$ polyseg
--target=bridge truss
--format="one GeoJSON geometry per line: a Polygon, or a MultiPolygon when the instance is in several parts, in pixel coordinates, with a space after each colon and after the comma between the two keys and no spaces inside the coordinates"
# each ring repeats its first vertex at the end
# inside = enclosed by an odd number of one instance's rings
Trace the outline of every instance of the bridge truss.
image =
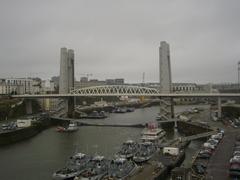
{"type": "Polygon", "coordinates": [[[154,88],[150,88],[137,86],[117,85],[103,85],[105,86],[101,86],[87,87],[78,89],[74,89],[70,91],[70,94],[76,95],[91,96],[156,96],[160,94],[159,90],[154,88]]]}

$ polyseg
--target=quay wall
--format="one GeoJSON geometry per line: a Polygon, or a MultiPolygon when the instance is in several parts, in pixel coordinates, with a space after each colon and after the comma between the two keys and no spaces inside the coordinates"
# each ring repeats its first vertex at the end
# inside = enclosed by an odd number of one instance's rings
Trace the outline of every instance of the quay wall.
{"type": "Polygon", "coordinates": [[[222,106],[222,111],[224,115],[228,117],[232,117],[236,118],[240,117],[240,105],[225,105],[227,106],[222,106]]]}
{"type": "Polygon", "coordinates": [[[5,145],[6,145],[18,142],[23,140],[28,139],[36,135],[45,129],[53,125],[53,121],[48,117],[45,117],[37,121],[31,126],[30,127],[13,130],[8,131],[8,130],[0,132],[0,146],[5,145]]]}
{"type": "Polygon", "coordinates": [[[200,125],[201,124],[196,124],[182,121],[178,121],[177,123],[178,131],[181,133],[186,134],[184,135],[189,136],[202,133],[211,131],[212,130],[208,128],[208,127],[200,125]]]}

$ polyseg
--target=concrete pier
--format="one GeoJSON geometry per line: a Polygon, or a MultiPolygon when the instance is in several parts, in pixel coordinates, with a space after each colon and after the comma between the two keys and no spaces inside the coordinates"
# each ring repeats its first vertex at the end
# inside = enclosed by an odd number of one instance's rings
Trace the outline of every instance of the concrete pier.
{"type": "MultiPolygon", "coordinates": [[[[160,44],[159,51],[159,73],[160,79],[159,77],[160,83],[160,92],[163,93],[171,93],[172,91],[172,79],[171,72],[170,55],[169,44],[164,41],[163,40],[160,44]]],[[[173,98],[167,97],[165,98],[161,98],[160,105],[160,112],[161,120],[166,120],[174,118],[174,117],[173,98]]]]}
{"type": "Polygon", "coordinates": [[[221,101],[221,97],[218,97],[218,118],[220,119],[222,116],[222,112],[221,101]]]}
{"type": "MultiPolygon", "coordinates": [[[[61,48],[60,57],[60,70],[59,89],[59,94],[66,94],[70,93],[70,89],[74,88],[74,51],[71,49],[68,50],[68,49],[64,47],[65,48],[61,48]]],[[[72,117],[72,115],[74,111],[74,101],[73,97],[69,97],[64,99],[65,109],[65,111],[69,117],[72,117]]]]}
{"type": "Polygon", "coordinates": [[[32,101],[30,100],[25,100],[26,110],[26,114],[29,115],[33,113],[32,108],[32,101]]]}

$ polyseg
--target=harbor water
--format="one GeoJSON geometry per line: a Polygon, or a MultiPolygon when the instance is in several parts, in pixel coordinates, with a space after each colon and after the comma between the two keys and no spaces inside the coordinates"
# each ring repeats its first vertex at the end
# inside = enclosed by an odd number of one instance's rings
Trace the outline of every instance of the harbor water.
{"type": "MultiPolygon", "coordinates": [[[[76,151],[93,155],[98,154],[103,155],[108,158],[112,158],[123,142],[129,139],[135,140],[139,140],[142,129],[140,128],[114,127],[105,127],[81,126],[78,131],[71,133],[59,133],[55,131],[56,127],[49,128],[32,138],[27,140],[6,146],[0,147],[0,180],[50,180],[53,172],[58,169],[63,167],[65,164],[67,159],[76,151]]],[[[150,108],[136,109],[133,113],[117,114],[109,114],[109,118],[102,120],[87,120],[92,121],[104,122],[114,124],[136,124],[150,122],[154,121],[156,116],[159,111],[159,107],[148,107],[150,108]]],[[[188,164],[191,160],[191,157],[202,143],[199,141],[193,141],[186,150],[187,154],[184,165],[188,166],[188,164]]],[[[167,131],[167,139],[172,139],[179,136],[178,131],[174,129],[167,131]]],[[[190,108],[190,106],[175,106],[175,112],[183,111],[190,108]]]]}

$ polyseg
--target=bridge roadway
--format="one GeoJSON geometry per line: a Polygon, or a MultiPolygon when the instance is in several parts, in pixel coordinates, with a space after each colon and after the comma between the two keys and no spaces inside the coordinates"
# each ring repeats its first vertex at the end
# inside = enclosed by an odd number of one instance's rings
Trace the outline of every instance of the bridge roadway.
{"type": "Polygon", "coordinates": [[[32,94],[16,95],[12,95],[9,97],[16,98],[31,98],[29,99],[38,98],[60,98],[75,97],[94,96],[143,96],[162,97],[178,98],[185,97],[240,97],[240,93],[188,93],[180,94],[172,93],[168,94],[156,93],[150,94],[152,93],[101,93],[91,94],[85,93],[87,94],[32,94]]]}

